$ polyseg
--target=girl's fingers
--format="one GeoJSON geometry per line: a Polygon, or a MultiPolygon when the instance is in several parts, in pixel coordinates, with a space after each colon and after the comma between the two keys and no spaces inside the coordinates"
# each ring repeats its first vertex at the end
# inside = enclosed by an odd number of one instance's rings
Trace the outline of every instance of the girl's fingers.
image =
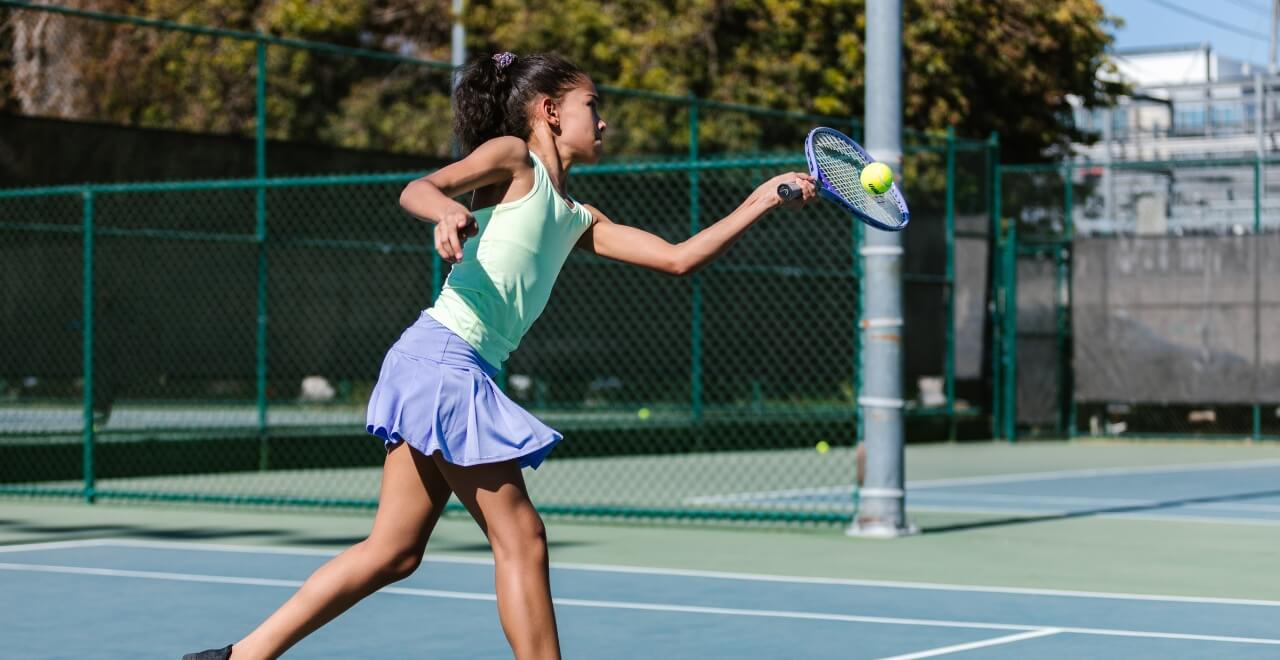
{"type": "Polygon", "coordinates": [[[447,212],[435,225],[433,232],[436,250],[442,259],[455,264],[461,262],[463,258],[463,244],[467,238],[478,234],[478,225],[472,215],[464,209],[447,212]]]}
{"type": "Polygon", "coordinates": [[[449,227],[443,226],[437,226],[436,247],[437,251],[443,259],[451,263],[455,263],[460,260],[461,249],[456,237],[449,227]]]}
{"type": "Polygon", "coordinates": [[[455,263],[460,261],[462,257],[461,241],[455,228],[447,228],[447,246],[449,249],[449,259],[455,263]]]}

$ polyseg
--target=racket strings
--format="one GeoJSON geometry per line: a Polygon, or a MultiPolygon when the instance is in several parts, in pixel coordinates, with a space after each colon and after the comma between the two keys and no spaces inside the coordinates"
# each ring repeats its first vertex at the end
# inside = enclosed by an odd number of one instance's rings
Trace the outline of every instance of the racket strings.
{"type": "Polygon", "coordinates": [[[902,213],[889,193],[875,196],[869,195],[861,185],[860,177],[863,169],[869,164],[856,149],[843,140],[831,135],[820,134],[815,136],[812,147],[818,168],[835,192],[856,208],[886,225],[896,227],[903,224],[902,213]]]}

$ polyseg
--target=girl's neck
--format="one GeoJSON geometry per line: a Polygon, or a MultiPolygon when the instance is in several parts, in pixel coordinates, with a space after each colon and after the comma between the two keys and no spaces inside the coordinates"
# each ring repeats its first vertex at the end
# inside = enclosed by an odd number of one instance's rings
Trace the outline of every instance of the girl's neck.
{"type": "Polygon", "coordinates": [[[561,154],[555,139],[547,130],[545,134],[541,132],[532,136],[528,143],[529,149],[545,167],[555,189],[560,193],[562,197],[567,196],[567,182],[572,162],[570,158],[561,154]]]}

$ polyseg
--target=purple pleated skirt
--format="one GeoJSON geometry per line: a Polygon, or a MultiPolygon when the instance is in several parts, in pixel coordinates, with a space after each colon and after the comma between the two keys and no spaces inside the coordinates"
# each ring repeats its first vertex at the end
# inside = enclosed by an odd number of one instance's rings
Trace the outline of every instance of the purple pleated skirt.
{"type": "Polygon", "coordinates": [[[563,436],[507,397],[492,379],[499,371],[482,358],[471,345],[424,312],[386,353],[377,384],[370,397],[367,414],[367,431],[383,440],[388,452],[403,441],[427,456],[437,452],[447,461],[460,467],[518,459],[520,467],[537,468],[563,436]]]}

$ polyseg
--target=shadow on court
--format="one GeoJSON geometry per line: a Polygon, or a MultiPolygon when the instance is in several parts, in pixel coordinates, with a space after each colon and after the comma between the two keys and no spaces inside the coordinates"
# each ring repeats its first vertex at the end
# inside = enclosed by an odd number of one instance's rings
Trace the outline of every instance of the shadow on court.
{"type": "Polygon", "coordinates": [[[1198,497],[1175,499],[1137,505],[1127,505],[1089,508],[1043,515],[1028,515],[936,526],[931,526],[921,531],[927,534],[947,533],[989,528],[1057,521],[1103,515],[1150,512],[1177,508],[1191,505],[1246,501],[1280,496],[1280,489],[1274,490],[1198,497]]]}

